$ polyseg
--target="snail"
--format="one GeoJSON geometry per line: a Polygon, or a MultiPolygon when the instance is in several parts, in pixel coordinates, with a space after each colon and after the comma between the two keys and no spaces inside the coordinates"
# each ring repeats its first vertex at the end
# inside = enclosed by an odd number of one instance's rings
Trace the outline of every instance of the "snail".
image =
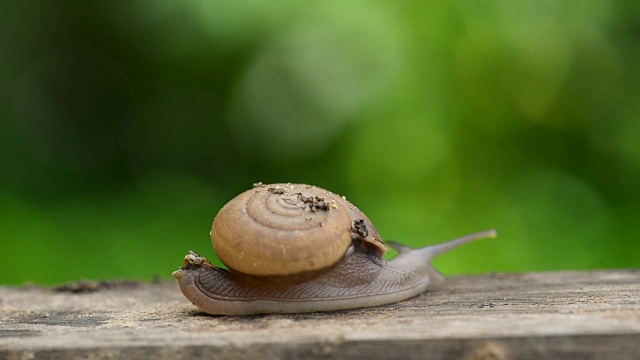
{"type": "Polygon", "coordinates": [[[216,268],[205,258],[190,251],[179,270],[173,273],[184,296],[205,313],[221,315],[245,315],[265,313],[297,313],[330,311],[375,306],[401,301],[422,294],[434,280],[442,280],[442,275],[429,263],[432,258],[476,239],[496,236],[495,230],[482,231],[440,244],[416,249],[393,242],[385,243],[398,251],[398,256],[386,261],[383,256],[387,249],[376,229],[369,219],[345,198],[315,186],[292,184],[280,184],[266,185],[258,183],[251,189],[235,197],[220,210],[213,222],[211,233],[212,243],[219,258],[229,269],[216,268]]]}

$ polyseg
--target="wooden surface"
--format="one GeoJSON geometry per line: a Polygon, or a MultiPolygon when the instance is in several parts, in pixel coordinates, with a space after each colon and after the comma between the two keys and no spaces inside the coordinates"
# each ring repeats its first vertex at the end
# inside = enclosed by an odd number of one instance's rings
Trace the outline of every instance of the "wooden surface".
{"type": "Polygon", "coordinates": [[[131,282],[70,285],[58,290],[35,288],[0,287],[0,359],[48,359],[65,358],[110,359],[123,357],[141,359],[257,359],[350,358],[510,359],[640,359],[640,270],[538,273],[532,274],[496,274],[450,278],[421,296],[399,303],[381,307],[329,313],[235,317],[210,316],[199,312],[182,296],[175,283],[145,284],[131,282]]]}

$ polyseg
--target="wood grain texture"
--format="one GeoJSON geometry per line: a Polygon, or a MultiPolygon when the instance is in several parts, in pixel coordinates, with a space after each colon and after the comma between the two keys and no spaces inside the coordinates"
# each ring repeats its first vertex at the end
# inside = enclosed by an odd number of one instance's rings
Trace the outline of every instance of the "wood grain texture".
{"type": "Polygon", "coordinates": [[[141,359],[195,359],[199,358],[238,359],[272,358],[277,359],[329,358],[458,359],[640,359],[640,270],[536,273],[530,274],[494,274],[449,278],[421,296],[399,303],[380,307],[327,313],[246,316],[209,316],[198,311],[183,297],[175,283],[155,284],[140,284],[128,282],[118,286],[98,287],[96,292],[84,293],[37,288],[0,287],[0,359],[37,359],[74,358],[107,359],[123,357],[141,359]]]}

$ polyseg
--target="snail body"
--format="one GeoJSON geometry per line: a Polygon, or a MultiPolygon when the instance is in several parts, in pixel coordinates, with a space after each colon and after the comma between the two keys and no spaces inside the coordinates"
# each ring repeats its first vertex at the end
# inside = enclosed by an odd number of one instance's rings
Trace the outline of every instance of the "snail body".
{"type": "Polygon", "coordinates": [[[388,261],[383,258],[386,248],[379,234],[369,219],[347,200],[326,190],[306,185],[285,184],[259,185],[236,197],[221,209],[214,221],[211,233],[212,241],[219,258],[230,270],[217,268],[203,257],[191,252],[185,258],[183,266],[173,273],[183,294],[202,311],[212,314],[231,315],[246,315],[264,313],[298,313],[340,310],[389,304],[410,298],[423,293],[432,282],[443,277],[429,264],[432,258],[471,241],[484,237],[494,237],[496,233],[492,230],[472,234],[441,244],[415,249],[392,242],[386,243],[398,251],[398,256],[388,261]]]}

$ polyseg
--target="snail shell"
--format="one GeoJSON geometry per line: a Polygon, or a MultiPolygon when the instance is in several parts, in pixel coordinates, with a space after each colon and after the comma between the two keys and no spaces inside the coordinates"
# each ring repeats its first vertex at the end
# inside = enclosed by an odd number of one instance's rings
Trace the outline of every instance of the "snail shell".
{"type": "Polygon", "coordinates": [[[221,209],[214,220],[211,232],[212,243],[221,261],[231,269],[245,274],[257,276],[284,276],[318,272],[329,268],[337,263],[344,257],[354,238],[358,238],[382,256],[386,251],[379,234],[369,219],[353,205],[343,198],[326,190],[312,186],[292,184],[276,184],[272,185],[258,185],[253,189],[240,194],[221,209]]]}
{"type": "Polygon", "coordinates": [[[307,185],[285,184],[264,185],[258,183],[254,188],[239,195],[223,207],[215,218],[211,232],[212,242],[219,257],[229,270],[217,268],[206,259],[192,252],[187,255],[181,268],[173,273],[184,295],[201,310],[211,314],[244,315],[263,313],[294,313],[338,310],[380,305],[396,302],[421,294],[433,281],[443,277],[429,264],[432,258],[476,239],[497,236],[494,230],[475,233],[441,244],[415,249],[392,242],[386,242],[400,253],[390,261],[384,259],[385,247],[378,232],[369,219],[346,199],[321,188],[307,185]]]}

